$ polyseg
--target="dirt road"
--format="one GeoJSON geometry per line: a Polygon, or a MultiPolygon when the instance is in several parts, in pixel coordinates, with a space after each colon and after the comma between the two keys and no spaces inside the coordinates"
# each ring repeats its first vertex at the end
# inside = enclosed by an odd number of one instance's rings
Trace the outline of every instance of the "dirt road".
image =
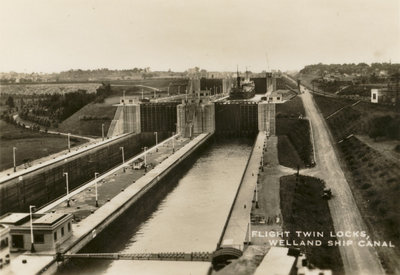
{"type": "MultiPolygon", "coordinates": [[[[345,237],[336,236],[339,241],[345,241],[339,247],[346,274],[375,274],[385,274],[380,262],[377,254],[374,248],[362,246],[365,242],[366,238],[355,236],[356,232],[365,231],[367,232],[367,228],[362,218],[340,165],[332,144],[332,138],[324,119],[317,109],[310,93],[305,87],[301,87],[305,92],[300,96],[303,102],[307,116],[310,120],[312,124],[312,133],[314,137],[317,167],[313,169],[312,174],[325,180],[328,187],[332,189],[334,196],[329,202],[329,205],[336,234],[343,232],[347,232],[351,236],[345,237]]],[[[307,170],[303,170],[302,173],[307,175],[307,170]]]]}

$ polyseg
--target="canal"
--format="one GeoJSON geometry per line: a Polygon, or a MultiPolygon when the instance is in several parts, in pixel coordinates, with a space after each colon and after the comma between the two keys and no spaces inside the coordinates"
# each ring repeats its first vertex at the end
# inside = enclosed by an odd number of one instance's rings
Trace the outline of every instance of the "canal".
{"type": "MultiPolygon", "coordinates": [[[[190,167],[173,176],[131,208],[120,218],[83,249],[80,253],[101,253],[118,252],[122,253],[151,252],[213,252],[220,236],[250,153],[253,140],[249,139],[230,139],[210,143],[189,166],[190,167]]],[[[210,263],[192,262],[170,262],[86,260],[74,259],[61,269],[58,274],[203,274],[207,273],[210,263]]]]}

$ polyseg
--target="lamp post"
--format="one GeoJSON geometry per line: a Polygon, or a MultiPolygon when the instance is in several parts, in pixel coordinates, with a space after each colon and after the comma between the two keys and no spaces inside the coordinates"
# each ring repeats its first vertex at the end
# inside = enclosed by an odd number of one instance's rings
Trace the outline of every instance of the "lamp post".
{"type": "Polygon", "coordinates": [[[174,142],[175,139],[174,134],[175,136],[175,132],[172,132],[172,142],[173,154],[175,151],[175,140],[174,142]]]}
{"type": "Polygon", "coordinates": [[[69,185],[68,172],[64,172],[63,175],[64,176],[66,177],[66,182],[67,198],[67,207],[70,207],[69,194],[69,185]]]}
{"type": "Polygon", "coordinates": [[[104,141],[104,122],[102,125],[102,141],[104,141]]]}
{"type": "Polygon", "coordinates": [[[258,184],[256,181],[255,192],[255,201],[256,205],[254,206],[258,209],[259,208],[258,201],[258,184]]]}
{"type": "MultiPolygon", "coordinates": [[[[122,153],[122,164],[124,165],[124,162],[125,164],[124,151],[124,147],[120,147],[120,149],[122,153]]],[[[124,166],[123,165],[123,170],[125,173],[125,166],[124,166]]]]}
{"type": "Polygon", "coordinates": [[[13,148],[13,160],[14,172],[16,172],[16,149],[18,148],[14,147],[13,148]]]}
{"type": "Polygon", "coordinates": [[[67,134],[68,142],[68,151],[71,152],[70,136],[70,133],[67,134]]]}
{"type": "Polygon", "coordinates": [[[144,160],[145,172],[147,172],[147,151],[148,147],[143,147],[144,153],[144,160]]]}
{"type": "Polygon", "coordinates": [[[158,146],[157,148],[158,144],[158,132],[154,132],[154,133],[156,140],[156,152],[158,152],[158,146]]]}
{"type": "Polygon", "coordinates": [[[97,183],[98,183],[96,179],[98,178],[96,177],[100,174],[97,172],[95,172],[95,206],[98,207],[99,207],[98,200],[98,191],[97,187],[98,189],[97,183]]]}
{"type": "Polygon", "coordinates": [[[120,149],[122,152],[122,163],[124,164],[125,163],[124,152],[124,147],[120,147],[120,149]]]}
{"type": "Polygon", "coordinates": [[[30,225],[31,241],[31,253],[34,253],[35,251],[34,244],[33,227],[33,219],[32,215],[33,216],[32,212],[33,208],[35,208],[34,204],[29,206],[30,216],[30,225]]]}

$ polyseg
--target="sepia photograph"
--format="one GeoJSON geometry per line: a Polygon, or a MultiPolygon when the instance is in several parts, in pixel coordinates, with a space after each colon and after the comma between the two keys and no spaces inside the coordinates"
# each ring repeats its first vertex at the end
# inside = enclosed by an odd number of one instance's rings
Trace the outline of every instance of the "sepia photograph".
{"type": "Polygon", "coordinates": [[[400,274],[400,0],[34,0],[0,0],[0,275],[11,275],[345,275],[383,275],[400,274]]]}

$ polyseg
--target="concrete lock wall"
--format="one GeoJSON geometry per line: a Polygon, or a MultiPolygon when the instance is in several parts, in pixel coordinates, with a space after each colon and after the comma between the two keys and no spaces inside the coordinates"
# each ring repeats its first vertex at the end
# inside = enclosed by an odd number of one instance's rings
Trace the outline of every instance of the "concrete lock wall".
{"type": "Polygon", "coordinates": [[[215,130],[215,108],[213,103],[202,103],[196,100],[195,101],[185,102],[177,106],[177,126],[178,132],[184,137],[190,137],[191,133],[193,135],[203,133],[213,133],[215,130]]]}
{"type": "Polygon", "coordinates": [[[161,131],[172,132],[176,132],[177,114],[177,106],[180,102],[168,102],[164,103],[148,103],[140,104],[140,122],[141,132],[152,132],[161,131]]]}
{"type": "MultiPolygon", "coordinates": [[[[102,173],[122,163],[122,157],[120,147],[124,147],[125,159],[130,158],[142,151],[143,146],[151,146],[155,144],[155,137],[153,133],[141,133],[139,134],[131,134],[111,142],[102,145],[77,155],[65,159],[52,164],[46,167],[24,175],[20,178],[11,179],[5,182],[0,185],[0,215],[10,212],[25,212],[29,211],[29,205],[34,205],[40,207],[66,194],[66,181],[63,172],[68,172],[70,191],[88,181],[94,178],[94,172],[102,173]]],[[[171,132],[159,132],[158,138],[160,142],[169,136],[171,132]]]]}
{"type": "Polygon", "coordinates": [[[276,104],[272,103],[271,103],[262,102],[258,104],[258,130],[261,131],[265,131],[271,135],[275,135],[276,133],[275,118],[276,104]]]}
{"type": "Polygon", "coordinates": [[[233,102],[229,103],[225,102],[215,102],[215,132],[217,135],[232,136],[246,136],[256,135],[258,132],[258,110],[257,103],[253,102],[233,102]]]}

